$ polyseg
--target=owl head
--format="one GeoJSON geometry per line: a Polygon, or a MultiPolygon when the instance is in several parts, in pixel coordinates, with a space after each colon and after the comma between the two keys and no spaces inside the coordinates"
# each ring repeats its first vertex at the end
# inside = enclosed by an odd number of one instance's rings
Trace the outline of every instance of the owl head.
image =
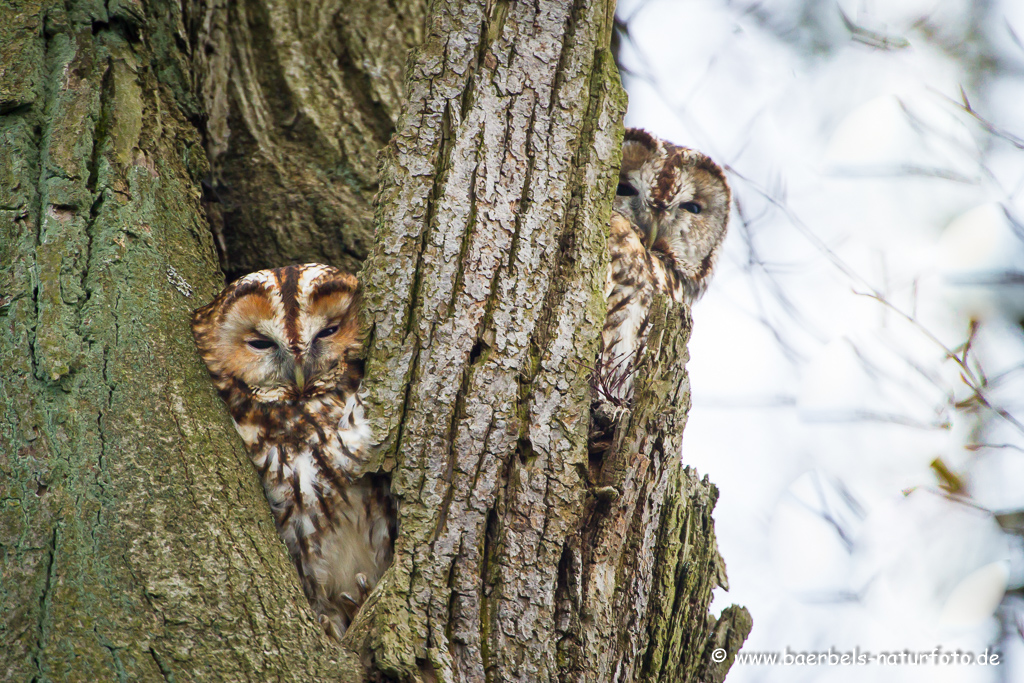
{"type": "Polygon", "coordinates": [[[355,277],[323,264],[304,264],[254,272],[230,284],[209,304],[195,311],[192,318],[192,330],[200,353],[222,395],[238,393],[258,402],[293,401],[335,390],[340,384],[354,391],[361,375],[351,360],[358,347],[358,285],[355,277]]]}
{"type": "Polygon", "coordinates": [[[730,201],[730,190],[722,169],[702,153],[661,140],[640,129],[627,129],[625,133],[619,182],[613,208],[628,219],[641,231],[647,249],[664,255],[677,262],[689,280],[697,278],[701,287],[714,265],[714,259],[727,229],[730,201]]]}

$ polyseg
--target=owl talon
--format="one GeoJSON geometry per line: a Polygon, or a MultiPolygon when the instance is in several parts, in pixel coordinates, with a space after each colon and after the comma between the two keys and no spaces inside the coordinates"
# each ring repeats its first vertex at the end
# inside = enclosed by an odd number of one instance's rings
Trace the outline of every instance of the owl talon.
{"type": "Polygon", "coordinates": [[[338,629],[337,625],[325,615],[321,614],[318,618],[319,625],[323,628],[326,634],[333,639],[340,641],[342,636],[338,629]]]}
{"type": "Polygon", "coordinates": [[[357,573],[355,579],[360,591],[360,604],[364,602],[370,591],[370,587],[364,573],[357,573]]]}
{"type": "Polygon", "coordinates": [[[339,600],[356,608],[357,608],[361,605],[361,601],[358,601],[352,597],[349,593],[341,593],[339,596],[339,600]]]}

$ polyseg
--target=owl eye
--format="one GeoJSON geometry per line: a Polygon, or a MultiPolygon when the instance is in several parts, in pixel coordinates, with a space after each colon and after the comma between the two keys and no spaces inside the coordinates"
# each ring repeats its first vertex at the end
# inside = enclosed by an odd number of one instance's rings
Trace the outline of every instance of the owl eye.
{"type": "Polygon", "coordinates": [[[680,205],[680,209],[681,208],[691,213],[696,214],[701,214],[701,208],[699,204],[695,202],[687,202],[680,205]]]}
{"type": "Polygon", "coordinates": [[[266,338],[256,338],[245,341],[251,348],[259,350],[267,350],[276,347],[276,343],[266,338]]]}
{"type": "Polygon", "coordinates": [[[322,339],[330,336],[336,333],[339,329],[339,325],[332,325],[320,331],[316,336],[317,339],[322,339]]]}
{"type": "Polygon", "coordinates": [[[617,196],[634,196],[638,194],[637,189],[627,182],[620,182],[617,187],[617,196]]]}

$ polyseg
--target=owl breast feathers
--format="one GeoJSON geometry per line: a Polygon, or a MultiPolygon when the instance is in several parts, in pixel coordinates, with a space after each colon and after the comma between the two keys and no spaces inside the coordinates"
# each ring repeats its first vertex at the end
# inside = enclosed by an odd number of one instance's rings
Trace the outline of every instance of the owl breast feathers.
{"type": "Polygon", "coordinates": [[[603,398],[620,404],[632,396],[632,377],[639,352],[646,340],[649,310],[655,292],[666,294],[676,302],[692,302],[703,294],[710,280],[727,227],[730,201],[730,189],[721,168],[702,153],[661,140],[639,129],[628,129],[625,134],[619,180],[610,227],[608,244],[610,264],[606,280],[607,313],[603,330],[598,386],[603,398]]]}
{"type": "Polygon", "coordinates": [[[385,479],[363,473],[370,450],[370,434],[358,393],[362,366],[353,358],[358,349],[358,291],[356,278],[325,265],[309,264],[254,272],[229,285],[216,299],[193,314],[192,327],[197,346],[247,448],[259,474],[279,532],[298,569],[306,595],[327,632],[340,638],[363,600],[390,564],[395,527],[394,505],[385,479]]]}

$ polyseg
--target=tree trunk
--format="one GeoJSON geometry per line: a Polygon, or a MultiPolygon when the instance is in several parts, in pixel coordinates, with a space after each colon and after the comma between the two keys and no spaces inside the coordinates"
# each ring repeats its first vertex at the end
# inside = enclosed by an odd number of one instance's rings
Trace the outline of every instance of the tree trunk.
{"type": "Polygon", "coordinates": [[[710,518],[717,491],[680,466],[678,454],[689,397],[684,367],[690,318],[661,301],[633,408],[620,415],[595,405],[600,427],[615,436],[611,453],[589,458],[590,376],[604,314],[605,231],[615,179],[624,99],[609,50],[613,6],[603,3],[468,1],[379,5],[368,0],[196,2],[70,0],[62,5],[21,0],[7,5],[0,23],[0,213],[0,460],[3,680],[120,680],[721,681],[750,626],[746,610],[730,608],[717,622],[706,613],[713,586],[725,581],[710,518]],[[213,241],[230,273],[315,259],[354,270],[371,243],[370,200],[379,187],[377,233],[364,270],[368,407],[382,444],[378,457],[402,503],[395,563],[338,648],[319,633],[248,460],[192,346],[187,314],[222,287],[213,241]],[[373,158],[387,139],[379,183],[373,158]]]}
{"type": "Polygon", "coordinates": [[[681,471],[679,453],[689,394],[684,367],[690,318],[663,305],[659,311],[633,411],[612,420],[616,448],[602,460],[588,458],[591,370],[605,311],[606,227],[615,186],[625,99],[610,52],[612,3],[481,3],[466,0],[436,4],[424,41],[411,62],[404,116],[383,157],[376,245],[364,268],[368,411],[375,419],[382,468],[393,471],[393,489],[402,501],[395,564],[345,639],[389,679],[433,681],[706,680],[713,679],[710,631],[737,649],[749,630],[749,616],[717,624],[706,615],[712,587],[725,579],[710,525],[714,488],[681,471]],[[661,524],[666,497],[672,514],[661,524]]]}
{"type": "Polygon", "coordinates": [[[196,112],[186,59],[175,46],[182,26],[176,3],[108,2],[42,3],[24,0],[5,5],[0,23],[0,181],[2,224],[0,235],[0,560],[3,580],[0,607],[0,679],[7,681],[177,681],[358,680],[352,660],[325,640],[310,613],[245,452],[196,355],[188,324],[190,310],[207,301],[221,286],[211,234],[200,206],[199,181],[207,172],[200,136],[184,115],[196,112]]]}

